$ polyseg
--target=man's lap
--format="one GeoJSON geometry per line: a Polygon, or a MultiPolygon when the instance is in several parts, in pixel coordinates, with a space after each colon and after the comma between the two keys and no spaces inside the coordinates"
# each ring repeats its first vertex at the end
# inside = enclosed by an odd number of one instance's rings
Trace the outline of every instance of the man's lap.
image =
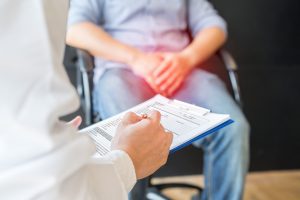
{"type": "MultiPolygon", "coordinates": [[[[95,98],[95,107],[100,113],[103,118],[109,117],[130,108],[154,96],[155,93],[144,80],[143,78],[137,76],[130,71],[132,70],[121,68],[114,68],[110,69],[107,69],[95,86],[94,96],[95,98]]],[[[234,117],[240,117],[242,114],[239,108],[228,91],[224,83],[215,75],[203,70],[196,68],[190,74],[175,94],[170,97],[210,109],[214,112],[231,114],[234,117]]]]}
{"type": "Polygon", "coordinates": [[[117,114],[145,101],[145,100],[149,99],[155,95],[154,92],[142,78],[133,74],[131,70],[123,68],[112,68],[106,70],[100,78],[97,83],[94,87],[94,106],[95,110],[99,113],[102,119],[104,119],[117,114]]]}

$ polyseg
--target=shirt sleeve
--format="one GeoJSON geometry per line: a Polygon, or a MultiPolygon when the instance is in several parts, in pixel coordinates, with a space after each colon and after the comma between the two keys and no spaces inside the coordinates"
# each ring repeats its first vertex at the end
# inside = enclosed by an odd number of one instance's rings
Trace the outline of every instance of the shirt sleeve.
{"type": "Polygon", "coordinates": [[[104,156],[99,158],[93,157],[88,164],[84,166],[79,170],[63,182],[63,186],[64,185],[68,187],[61,187],[60,191],[64,194],[65,198],[63,199],[70,199],[75,200],[80,199],[93,199],[126,200],[128,199],[128,193],[132,188],[136,181],[135,175],[135,171],[131,160],[127,153],[123,151],[117,150],[110,152],[104,156]]]}
{"type": "Polygon", "coordinates": [[[105,156],[104,159],[110,160],[113,164],[115,169],[119,176],[127,192],[129,192],[133,187],[136,182],[137,178],[136,179],[135,169],[132,161],[128,154],[126,152],[119,150],[115,150],[113,151],[112,151],[105,156]]]}
{"type": "Polygon", "coordinates": [[[213,27],[217,27],[221,28],[227,35],[227,26],[225,20],[221,17],[210,3],[206,0],[188,0],[188,22],[191,33],[193,37],[197,35],[200,31],[206,28],[213,27]]]}
{"type": "Polygon", "coordinates": [[[71,0],[70,5],[70,7],[68,17],[68,26],[83,22],[90,22],[96,24],[100,24],[103,18],[102,15],[104,0],[71,0]]]}
{"type": "Polygon", "coordinates": [[[65,180],[63,184],[68,186],[61,189],[64,195],[68,197],[67,199],[98,199],[121,200],[128,200],[128,193],[132,188],[136,181],[135,175],[135,171],[131,160],[127,153],[123,151],[117,150],[109,153],[103,157],[97,158],[93,157],[88,164],[83,167],[75,173],[74,172],[70,178],[65,180]]]}

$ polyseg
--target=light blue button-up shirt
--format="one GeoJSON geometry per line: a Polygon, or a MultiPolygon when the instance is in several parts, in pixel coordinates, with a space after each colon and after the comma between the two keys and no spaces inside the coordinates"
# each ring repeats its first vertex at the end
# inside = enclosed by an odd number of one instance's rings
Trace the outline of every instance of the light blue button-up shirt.
{"type": "MultiPolygon", "coordinates": [[[[209,2],[205,0],[71,0],[71,5],[69,15],[69,26],[81,22],[91,22],[100,26],[114,38],[124,43],[135,47],[143,51],[151,52],[156,51],[179,51],[185,48],[191,41],[190,35],[194,36],[203,29],[215,26],[219,27],[226,32],[226,24],[209,2]]],[[[124,64],[107,61],[100,58],[95,59],[96,69],[96,77],[98,77],[103,68],[124,66],[124,64]]]]}

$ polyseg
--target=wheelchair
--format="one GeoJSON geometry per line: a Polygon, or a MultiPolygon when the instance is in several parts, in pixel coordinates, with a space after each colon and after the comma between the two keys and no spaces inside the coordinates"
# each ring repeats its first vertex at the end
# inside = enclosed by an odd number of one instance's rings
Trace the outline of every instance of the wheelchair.
{"type": "MultiPolygon", "coordinates": [[[[94,57],[84,50],[80,49],[76,49],[77,56],[75,60],[76,72],[77,79],[76,80],[76,87],[79,95],[81,99],[81,105],[84,112],[84,119],[85,125],[90,125],[100,120],[101,120],[99,114],[93,112],[92,95],[93,86],[94,64],[94,57]]],[[[208,65],[206,68],[204,64],[204,69],[219,76],[223,80],[227,87],[227,88],[239,106],[242,107],[242,102],[239,84],[238,75],[238,66],[232,56],[228,51],[224,49],[220,49],[215,55],[216,59],[222,64],[216,65],[212,67],[208,65]]],[[[197,190],[200,194],[202,192],[203,188],[194,185],[182,183],[175,183],[153,184],[152,181],[153,175],[143,180],[141,187],[147,188],[146,193],[141,195],[143,195],[145,199],[150,199],[172,200],[161,193],[163,190],[171,188],[189,188],[197,190]]]]}

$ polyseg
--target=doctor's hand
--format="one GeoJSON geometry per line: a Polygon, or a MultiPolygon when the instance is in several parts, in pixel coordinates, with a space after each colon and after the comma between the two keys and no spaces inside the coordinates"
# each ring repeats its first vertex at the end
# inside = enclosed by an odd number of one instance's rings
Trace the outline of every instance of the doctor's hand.
{"type": "Polygon", "coordinates": [[[159,112],[153,111],[146,119],[139,116],[131,112],[126,114],[123,119],[120,123],[117,129],[116,134],[112,142],[112,151],[117,149],[125,151],[131,158],[133,162],[135,168],[137,179],[141,179],[146,177],[154,173],[158,169],[166,163],[169,153],[170,146],[172,142],[173,136],[171,133],[165,131],[160,122],[161,117],[159,112]]]}

